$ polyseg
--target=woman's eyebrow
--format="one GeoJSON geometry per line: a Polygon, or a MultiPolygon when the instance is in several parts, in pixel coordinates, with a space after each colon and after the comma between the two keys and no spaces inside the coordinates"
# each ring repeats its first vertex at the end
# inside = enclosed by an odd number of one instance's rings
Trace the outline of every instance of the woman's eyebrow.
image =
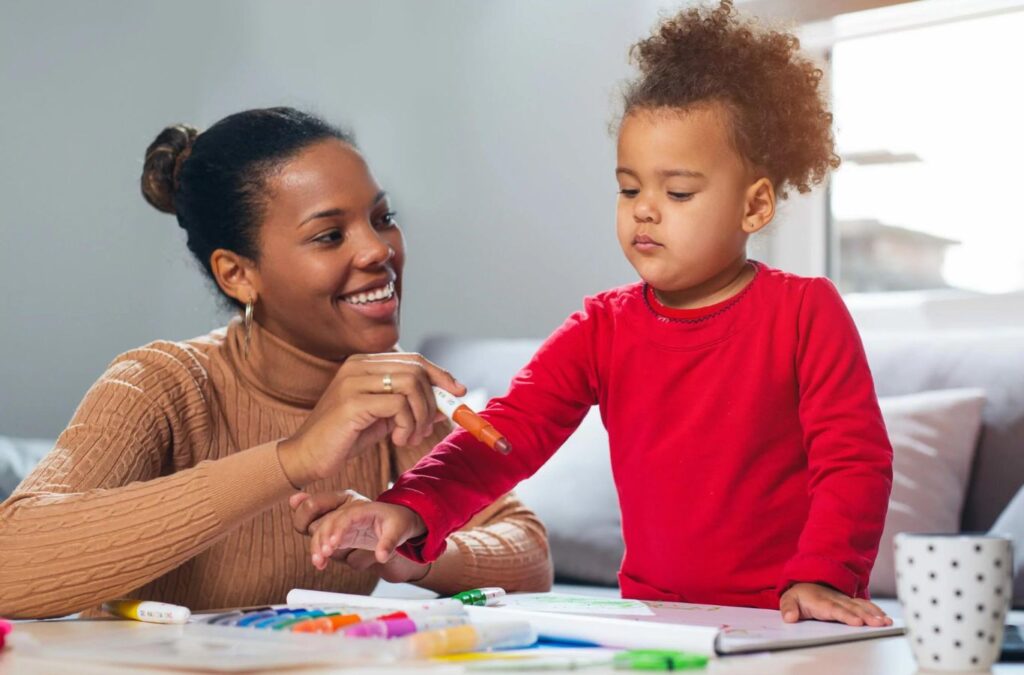
{"type": "MultiPolygon", "coordinates": [[[[332,208],[313,213],[304,219],[299,223],[299,227],[313,220],[321,218],[345,216],[349,211],[339,208],[332,208]]],[[[387,197],[386,191],[378,192],[371,205],[375,206],[387,197]]]]}

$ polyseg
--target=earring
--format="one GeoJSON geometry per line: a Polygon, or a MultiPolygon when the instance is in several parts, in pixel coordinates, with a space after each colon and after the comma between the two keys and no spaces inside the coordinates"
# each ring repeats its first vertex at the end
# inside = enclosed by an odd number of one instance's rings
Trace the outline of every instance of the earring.
{"type": "Polygon", "coordinates": [[[248,301],[245,306],[244,319],[243,323],[245,332],[244,347],[244,353],[247,357],[251,336],[251,329],[253,321],[254,308],[256,299],[253,295],[248,301]]]}

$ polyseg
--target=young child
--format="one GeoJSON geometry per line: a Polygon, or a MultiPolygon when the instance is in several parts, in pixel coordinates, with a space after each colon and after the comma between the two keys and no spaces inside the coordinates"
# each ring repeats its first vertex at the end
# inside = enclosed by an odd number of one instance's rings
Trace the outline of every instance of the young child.
{"type": "Polygon", "coordinates": [[[822,73],[798,53],[797,38],[740,20],[727,0],[714,9],[685,9],[632,49],[641,76],[628,88],[618,138],[618,239],[642,281],[593,296],[550,337],[502,396],[481,413],[511,442],[512,454],[501,456],[460,430],[452,434],[377,500],[325,515],[310,544],[314,565],[321,568],[336,549],[372,549],[381,563],[399,551],[415,561],[432,561],[444,552],[446,536],[540,467],[572,433],[592,405],[598,404],[609,435],[626,549],[619,576],[623,597],[781,609],[786,622],[808,618],[882,627],[892,622],[868,599],[867,586],[883,526],[892,479],[892,455],[860,339],[840,296],[827,279],[798,277],[746,259],[747,237],[767,226],[788,189],[806,192],[837,165],[828,113],[818,88],[822,73]]]}

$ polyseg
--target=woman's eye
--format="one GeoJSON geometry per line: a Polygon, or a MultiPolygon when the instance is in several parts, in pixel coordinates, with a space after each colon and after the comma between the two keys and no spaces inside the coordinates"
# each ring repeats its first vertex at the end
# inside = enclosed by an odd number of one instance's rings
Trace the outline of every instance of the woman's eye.
{"type": "Polygon", "coordinates": [[[676,200],[685,201],[690,199],[695,193],[679,192],[675,192],[669,191],[668,194],[672,199],[676,200]]]}
{"type": "Polygon", "coordinates": [[[632,198],[637,196],[640,190],[636,189],[630,189],[624,188],[619,190],[619,194],[627,198],[632,198]]]}
{"type": "Polygon", "coordinates": [[[321,234],[313,239],[314,242],[324,244],[336,244],[341,242],[343,238],[341,231],[334,229],[321,234]]]}
{"type": "Polygon", "coordinates": [[[378,229],[388,229],[397,226],[397,221],[396,219],[397,213],[393,211],[390,211],[383,214],[378,220],[378,229]]]}

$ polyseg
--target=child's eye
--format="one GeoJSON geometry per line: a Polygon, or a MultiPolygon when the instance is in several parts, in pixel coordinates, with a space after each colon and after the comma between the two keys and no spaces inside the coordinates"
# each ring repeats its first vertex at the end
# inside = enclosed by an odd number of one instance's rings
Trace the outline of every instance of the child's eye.
{"type": "Polygon", "coordinates": [[[668,194],[672,199],[681,201],[685,201],[690,199],[695,193],[675,192],[669,191],[668,194]]]}
{"type": "Polygon", "coordinates": [[[398,226],[396,218],[397,214],[395,211],[388,211],[381,216],[378,220],[377,227],[379,229],[387,229],[398,226]]]}
{"type": "Polygon", "coordinates": [[[619,189],[619,194],[627,198],[632,198],[637,196],[640,190],[636,189],[625,189],[619,189]]]}
{"type": "Polygon", "coordinates": [[[336,229],[332,229],[314,238],[312,242],[327,245],[339,244],[343,238],[341,231],[336,229]]]}

